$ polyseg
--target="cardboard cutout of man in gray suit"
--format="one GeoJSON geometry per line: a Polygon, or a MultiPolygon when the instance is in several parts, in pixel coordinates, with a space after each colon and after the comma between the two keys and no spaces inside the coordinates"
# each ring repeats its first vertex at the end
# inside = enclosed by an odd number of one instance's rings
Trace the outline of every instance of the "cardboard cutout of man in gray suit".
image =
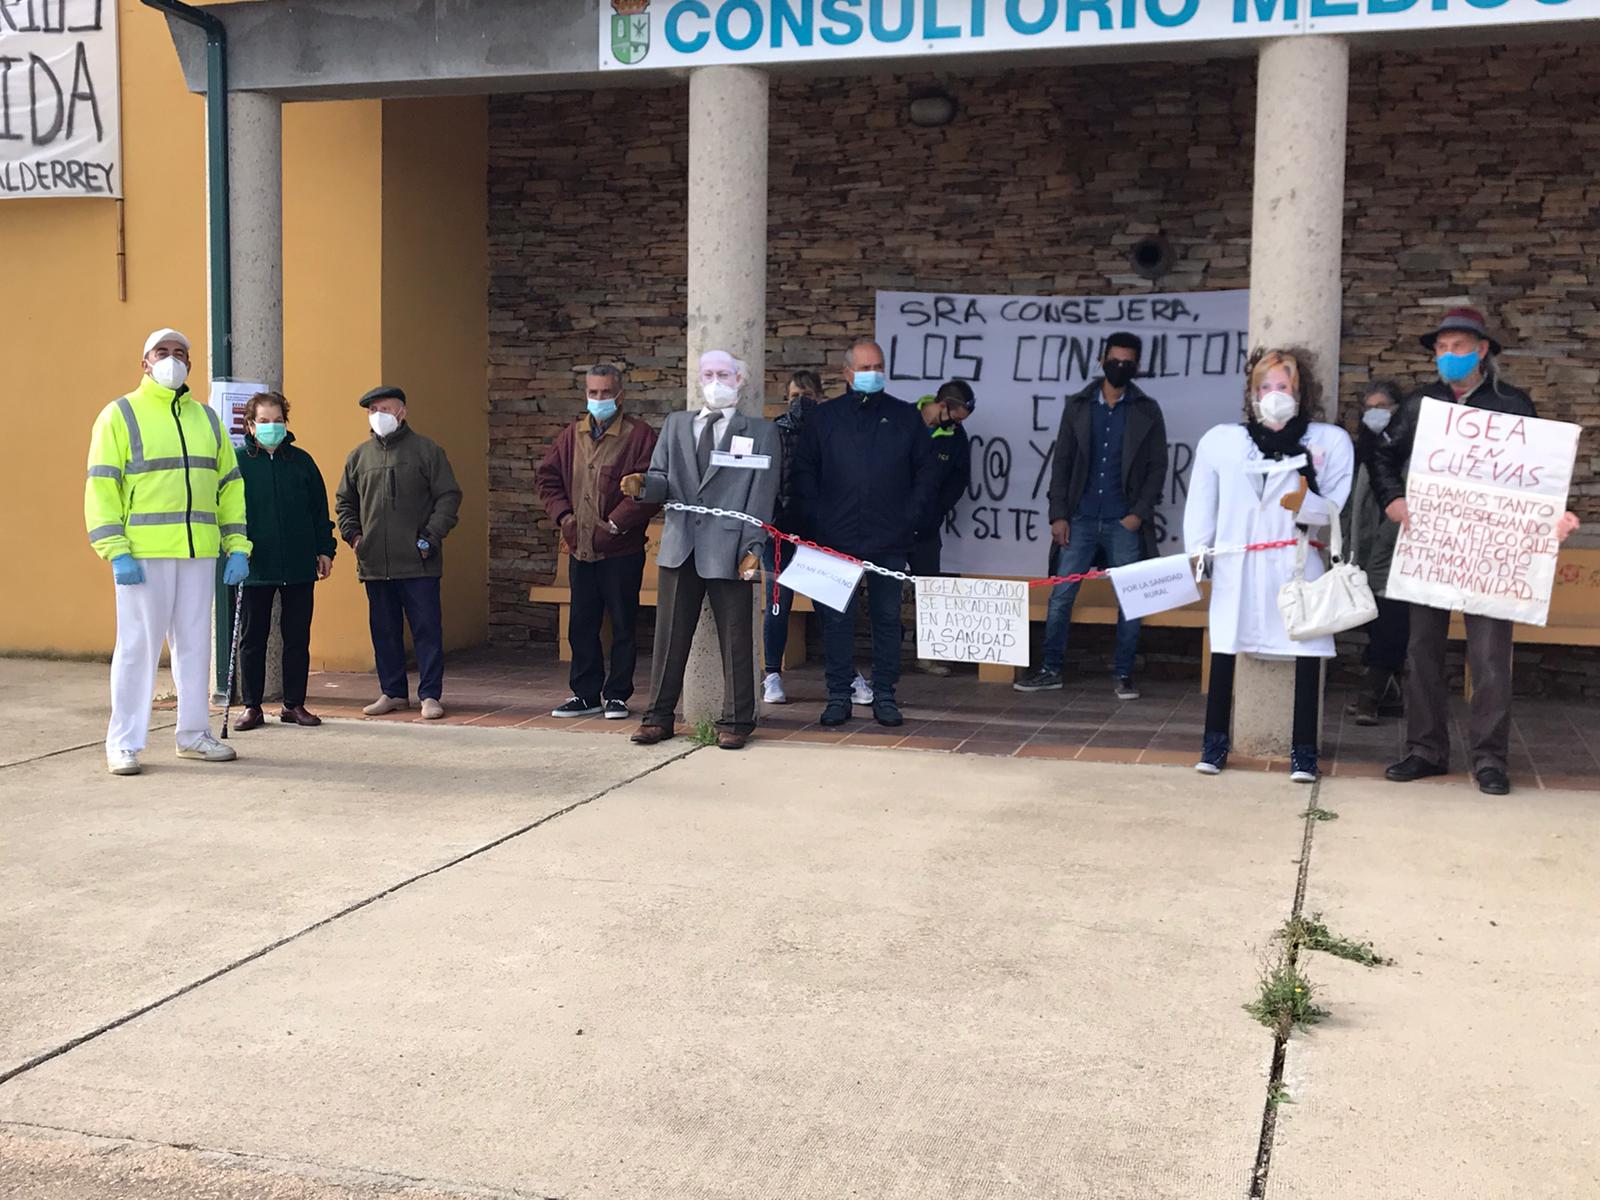
{"type": "MultiPolygon", "coordinates": [[[[652,699],[632,741],[650,745],[674,736],[674,713],[682,691],[683,675],[704,600],[709,599],[718,634],[724,673],[723,707],[717,724],[719,748],[741,749],[756,723],[752,582],[759,573],[759,552],[767,536],[759,527],[734,519],[668,509],[658,555],[658,598],[652,670],[652,699]]],[[[735,407],[748,382],[745,365],[724,351],[709,351],[700,358],[701,409],[669,414],[646,473],[627,476],[621,483],[624,493],[652,504],[673,501],[747,513],[767,522],[771,520],[781,472],[780,432],[772,422],[738,412],[735,407]],[[714,451],[768,457],[766,467],[712,463],[714,451]]]]}

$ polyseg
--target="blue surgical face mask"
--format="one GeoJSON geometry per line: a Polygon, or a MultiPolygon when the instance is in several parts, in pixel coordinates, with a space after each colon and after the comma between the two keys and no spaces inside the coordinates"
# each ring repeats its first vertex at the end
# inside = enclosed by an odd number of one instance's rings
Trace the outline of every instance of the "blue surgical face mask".
{"type": "Polygon", "coordinates": [[[258,444],[265,448],[270,449],[276,448],[284,439],[286,432],[286,425],[282,423],[258,423],[255,427],[254,436],[258,444]]]}
{"type": "Polygon", "coordinates": [[[1474,353],[1457,354],[1439,353],[1436,360],[1439,373],[1443,381],[1452,383],[1465,379],[1478,369],[1480,360],[1478,354],[1474,353]]]}
{"type": "Polygon", "coordinates": [[[596,400],[592,399],[586,401],[588,411],[595,420],[604,423],[610,420],[617,412],[617,403],[615,399],[608,398],[596,400]]]}
{"type": "Polygon", "coordinates": [[[884,372],[880,371],[855,371],[852,378],[853,385],[856,391],[865,394],[871,394],[883,391],[886,382],[884,372]]]}

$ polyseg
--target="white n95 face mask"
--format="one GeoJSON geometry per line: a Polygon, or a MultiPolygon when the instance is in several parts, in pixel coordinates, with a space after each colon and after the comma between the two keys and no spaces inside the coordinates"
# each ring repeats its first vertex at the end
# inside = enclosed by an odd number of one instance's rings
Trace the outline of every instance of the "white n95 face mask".
{"type": "Polygon", "coordinates": [[[1298,410],[1298,402],[1291,393],[1280,391],[1271,391],[1257,397],[1256,408],[1263,424],[1275,431],[1283,428],[1294,416],[1298,410]]]}
{"type": "Polygon", "coordinates": [[[175,391],[184,384],[188,373],[188,366],[181,360],[171,356],[154,363],[150,368],[150,374],[153,380],[161,386],[175,391]]]}
{"type": "Polygon", "coordinates": [[[1362,415],[1362,422],[1366,428],[1374,433],[1381,433],[1386,429],[1390,422],[1392,414],[1388,409],[1381,407],[1367,408],[1362,415]]]}
{"type": "Polygon", "coordinates": [[[737,401],[738,393],[735,388],[719,380],[715,380],[703,385],[702,391],[705,408],[720,410],[732,407],[737,401]]]}
{"type": "Polygon", "coordinates": [[[392,414],[382,411],[369,413],[369,424],[375,434],[381,437],[387,437],[393,434],[398,428],[400,423],[398,418],[392,414]]]}

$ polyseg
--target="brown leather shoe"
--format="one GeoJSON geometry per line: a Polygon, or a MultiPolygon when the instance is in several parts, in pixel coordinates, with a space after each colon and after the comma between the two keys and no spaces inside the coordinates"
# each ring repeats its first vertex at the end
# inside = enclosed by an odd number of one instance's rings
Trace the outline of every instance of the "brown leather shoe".
{"type": "Polygon", "coordinates": [[[720,749],[729,750],[736,750],[744,748],[748,739],[748,735],[727,731],[719,731],[717,737],[717,744],[720,749]]]}
{"type": "Polygon", "coordinates": [[[260,727],[264,722],[264,715],[261,707],[247,707],[232,728],[236,731],[246,731],[260,727]]]}
{"type": "Polygon", "coordinates": [[[279,715],[280,722],[308,727],[319,726],[322,722],[321,718],[312,714],[302,705],[292,707],[288,706],[283,707],[279,715]]]}
{"type": "Polygon", "coordinates": [[[672,728],[649,724],[642,724],[630,738],[633,743],[643,745],[652,745],[673,737],[675,732],[672,728]]]}

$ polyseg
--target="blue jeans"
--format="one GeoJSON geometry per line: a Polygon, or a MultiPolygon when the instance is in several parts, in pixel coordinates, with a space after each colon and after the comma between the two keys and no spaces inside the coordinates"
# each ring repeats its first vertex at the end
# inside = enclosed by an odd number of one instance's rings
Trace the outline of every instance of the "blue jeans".
{"type": "MultiPolygon", "coordinates": [[[[778,613],[773,614],[772,585],[770,577],[762,587],[764,662],[766,674],[781,672],[788,639],[789,618],[794,598],[793,590],[786,588],[779,588],[778,613]]],[[[774,541],[769,540],[762,551],[763,565],[770,574],[775,571],[774,541]]],[[[785,566],[793,559],[794,549],[792,545],[787,545],[784,554],[785,566]]]]}
{"type": "MultiPolygon", "coordinates": [[[[863,587],[866,591],[868,616],[872,647],[872,685],[876,698],[893,700],[900,675],[902,630],[901,619],[902,584],[899,580],[869,572],[852,596],[845,612],[841,613],[823,604],[816,605],[822,636],[825,660],[825,678],[829,700],[850,698],[855,673],[853,645],[857,606],[863,587]]],[[[873,560],[887,569],[904,570],[907,560],[884,557],[873,560]]]]}
{"type": "MultiPolygon", "coordinates": [[[[1126,529],[1119,520],[1077,517],[1072,520],[1069,545],[1058,549],[1055,573],[1064,575],[1088,573],[1098,551],[1104,551],[1108,566],[1123,566],[1140,560],[1142,555],[1142,533],[1126,529]]],[[[1059,674],[1063,669],[1073,606],[1080,584],[1063,582],[1053,588],[1049,601],[1042,654],[1041,669],[1059,674]]],[[[1125,619],[1119,610],[1113,671],[1120,677],[1133,674],[1141,621],[1125,619]]]]}

